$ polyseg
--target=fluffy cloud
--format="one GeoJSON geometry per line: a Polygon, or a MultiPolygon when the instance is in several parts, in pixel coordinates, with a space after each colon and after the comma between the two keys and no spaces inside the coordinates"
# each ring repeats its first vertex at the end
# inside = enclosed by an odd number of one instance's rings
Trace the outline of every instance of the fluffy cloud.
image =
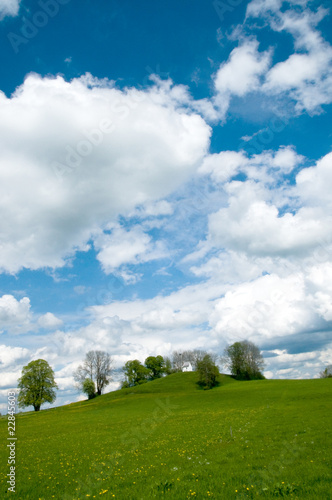
{"type": "Polygon", "coordinates": [[[114,302],[108,305],[92,307],[91,311],[95,316],[97,321],[103,321],[107,318],[115,318],[123,324],[122,339],[124,343],[137,344],[146,352],[157,352],[158,348],[164,354],[175,348],[184,348],[189,345],[193,347],[212,346],[213,342],[206,330],[206,324],[209,319],[209,315],[213,309],[213,301],[224,293],[226,287],[220,283],[203,283],[199,285],[187,286],[169,295],[155,297],[148,300],[136,300],[121,302],[114,302]]]}
{"type": "Polygon", "coordinates": [[[297,176],[296,180],[297,186],[297,190],[304,203],[314,206],[321,206],[329,211],[332,210],[332,202],[330,193],[332,189],[332,153],[329,153],[319,160],[315,166],[301,170],[297,176]]]}
{"type": "Polygon", "coordinates": [[[322,105],[332,102],[332,46],[323,39],[317,28],[318,24],[329,12],[321,7],[314,11],[307,8],[308,1],[302,0],[293,0],[289,9],[281,10],[283,2],[276,0],[254,0],[247,6],[247,18],[261,16],[266,19],[272,29],[277,32],[288,32],[294,37],[295,53],[290,55],[286,60],[279,62],[272,67],[266,75],[266,79],[261,91],[269,95],[276,95],[285,94],[295,102],[295,109],[299,112],[306,111],[310,113],[320,112],[322,105]],[[294,5],[300,8],[293,9],[294,5]]]}
{"type": "Polygon", "coordinates": [[[63,321],[55,316],[53,313],[48,312],[44,315],[39,317],[38,321],[38,325],[42,328],[49,329],[56,329],[60,327],[63,323],[63,321]]]}
{"type": "Polygon", "coordinates": [[[216,183],[225,183],[242,171],[250,179],[262,181],[265,183],[274,183],[278,177],[289,173],[298,165],[303,161],[303,157],[297,154],[291,146],[281,147],[276,152],[268,151],[254,155],[250,158],[245,152],[225,151],[206,156],[199,170],[199,174],[209,174],[216,183]]]}
{"type": "MultiPolygon", "coordinates": [[[[282,6],[284,0],[252,0],[247,7],[246,15],[248,16],[258,17],[265,14],[273,12],[274,13],[280,10],[282,6]]],[[[307,0],[291,0],[291,4],[296,5],[304,6],[307,4],[307,0]]]]}
{"type": "Polygon", "coordinates": [[[304,279],[302,275],[296,274],[283,279],[275,275],[269,275],[263,276],[251,282],[244,283],[235,287],[216,303],[214,312],[211,316],[211,324],[217,334],[231,342],[245,338],[249,338],[260,344],[270,338],[300,333],[307,325],[313,322],[315,312],[308,305],[306,297],[304,279]]]}
{"type": "Polygon", "coordinates": [[[163,248],[161,243],[154,243],[151,236],[144,232],[141,227],[135,226],[128,230],[118,225],[114,225],[111,230],[111,234],[104,234],[95,239],[95,246],[98,251],[97,259],[101,262],[103,270],[108,274],[113,273],[118,269],[122,267],[122,271],[118,272],[128,281],[135,280],[134,276],[124,269],[124,266],[130,264],[136,264],[164,257],[168,254],[163,248]]]}
{"type": "Polygon", "coordinates": [[[18,14],[20,3],[21,0],[0,0],[0,20],[4,18],[6,16],[15,16],[18,14]]]}
{"type": "Polygon", "coordinates": [[[19,378],[21,375],[21,370],[12,371],[8,371],[6,368],[6,372],[1,373],[1,387],[6,388],[16,388],[17,386],[17,382],[19,378]]]}
{"type": "Polygon", "coordinates": [[[203,174],[210,174],[214,181],[219,182],[225,182],[229,180],[238,173],[240,169],[247,165],[248,161],[244,154],[240,152],[232,151],[224,151],[219,153],[215,153],[207,156],[204,160],[202,165],[199,169],[199,173],[203,174]]]}
{"type": "Polygon", "coordinates": [[[12,97],[0,96],[1,176],[0,201],[2,246],[0,269],[15,273],[23,267],[33,269],[63,266],[68,258],[77,250],[86,250],[88,241],[96,234],[100,234],[100,229],[119,215],[129,213],[138,205],[143,205],[162,198],[174,190],[194,172],[206,152],[209,143],[210,129],[201,117],[186,108],[187,97],[170,84],[156,83],[144,92],[133,89],[118,90],[110,81],[100,81],[88,75],[67,83],[61,78],[42,78],[37,75],[30,75],[12,97]]]}
{"type": "Polygon", "coordinates": [[[313,266],[310,271],[307,278],[308,284],[308,288],[312,295],[312,301],[317,313],[327,321],[332,321],[332,262],[325,262],[321,264],[313,266]]]}
{"type": "Polygon", "coordinates": [[[269,51],[263,52],[258,51],[258,41],[247,40],[243,44],[232,51],[227,62],[223,63],[215,76],[214,83],[217,94],[216,99],[216,104],[220,110],[222,118],[226,114],[229,104],[232,95],[242,97],[250,92],[256,91],[259,87],[261,76],[265,74],[270,64],[271,54],[269,51]]]}
{"type": "Polygon", "coordinates": [[[199,261],[191,270],[199,277],[208,279],[208,283],[223,282],[226,290],[225,295],[214,298],[214,310],[209,312],[210,335],[221,347],[226,342],[249,339],[266,349],[273,345],[286,346],[291,350],[273,354],[273,359],[266,350],[269,376],[298,378],[315,376],[329,360],[329,345],[331,337],[332,305],[331,298],[332,288],[332,234],[331,177],[332,155],[328,154],[311,167],[302,169],[297,175],[295,185],[289,185],[287,174],[304,161],[291,147],[281,148],[276,152],[267,151],[249,158],[246,154],[227,151],[206,158],[200,170],[202,175],[209,174],[225,191],[228,196],[227,205],[209,216],[209,233],[206,240],[200,242],[197,249],[186,261],[199,261]],[[230,178],[240,173],[244,174],[245,181],[234,181],[230,178]],[[207,254],[206,262],[201,260],[207,254]]]}
{"type": "Polygon", "coordinates": [[[19,301],[15,299],[12,295],[3,295],[0,299],[0,330],[10,330],[11,332],[18,333],[22,331],[26,331],[29,325],[31,319],[30,306],[30,302],[29,298],[25,297],[19,301]]]}
{"type": "Polygon", "coordinates": [[[235,250],[244,251],[249,254],[260,256],[275,255],[283,256],[295,254],[306,255],[316,247],[318,242],[331,232],[332,217],[308,208],[300,208],[296,214],[288,213],[280,216],[278,208],[268,203],[264,199],[259,199],[256,186],[249,182],[245,183],[233,182],[228,188],[230,195],[229,206],[210,216],[209,223],[209,231],[214,245],[229,248],[235,250]]]}
{"type": "Polygon", "coordinates": [[[266,359],[269,369],[266,375],[269,378],[291,378],[295,379],[308,378],[317,378],[319,374],[328,363],[328,360],[331,359],[332,349],[328,348],[322,352],[316,351],[311,351],[295,354],[288,353],[286,349],[275,349],[271,351],[266,351],[266,359]]]}
{"type": "Polygon", "coordinates": [[[315,112],[320,110],[321,105],[328,104],[332,101],[331,82],[332,84],[332,49],[330,46],[325,49],[317,53],[307,54],[292,54],[286,61],[276,64],[268,74],[264,90],[269,93],[289,92],[290,97],[296,101],[296,107],[299,111],[306,110],[309,112],[315,112]]]}
{"type": "Polygon", "coordinates": [[[260,75],[264,74],[269,64],[270,56],[268,52],[258,53],[258,44],[255,40],[244,44],[239,47],[234,49],[231,53],[228,61],[222,64],[215,77],[215,89],[222,94],[227,93],[239,96],[243,96],[249,92],[257,89],[260,75]]]}
{"type": "Polygon", "coordinates": [[[267,77],[267,87],[273,89],[275,88],[279,90],[289,90],[295,87],[298,87],[306,81],[315,79],[321,70],[321,66],[326,62],[324,60],[320,61],[313,55],[303,54],[292,54],[286,61],[278,63],[271,69],[267,77]]]}
{"type": "Polygon", "coordinates": [[[229,176],[241,172],[246,174],[248,181],[232,181],[225,184],[224,188],[228,196],[228,206],[222,208],[209,216],[209,244],[213,247],[236,251],[259,257],[267,256],[283,258],[289,256],[305,257],[322,246],[328,251],[332,242],[332,208],[329,194],[332,186],[331,169],[332,154],[328,154],[313,167],[302,169],[296,178],[296,185],[291,187],[281,184],[280,188],[276,188],[277,181],[281,179],[303,160],[292,148],[282,148],[274,154],[267,152],[248,158],[242,153],[229,152],[221,153],[206,160],[201,170],[209,172],[212,178],[222,182],[229,176]]]}
{"type": "Polygon", "coordinates": [[[4,345],[0,345],[0,367],[7,369],[14,366],[19,362],[21,363],[29,358],[30,352],[28,349],[19,347],[12,347],[4,345]]]}

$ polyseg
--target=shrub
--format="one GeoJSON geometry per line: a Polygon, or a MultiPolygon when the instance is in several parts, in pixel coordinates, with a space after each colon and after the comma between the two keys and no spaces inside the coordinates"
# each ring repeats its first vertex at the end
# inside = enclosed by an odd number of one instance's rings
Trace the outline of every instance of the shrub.
{"type": "Polygon", "coordinates": [[[95,384],[91,378],[86,378],[83,383],[82,386],[82,392],[86,394],[87,395],[89,400],[94,398],[95,396],[96,398],[96,391],[95,384]]]}

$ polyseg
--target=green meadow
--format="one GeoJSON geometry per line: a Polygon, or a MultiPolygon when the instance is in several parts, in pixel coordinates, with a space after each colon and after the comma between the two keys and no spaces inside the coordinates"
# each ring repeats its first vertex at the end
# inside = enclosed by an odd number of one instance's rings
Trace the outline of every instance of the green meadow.
{"type": "Polygon", "coordinates": [[[179,499],[242,499],[287,497],[295,499],[322,500],[332,499],[332,433],[331,429],[332,379],[302,380],[269,380],[238,382],[227,376],[220,376],[220,386],[206,392],[196,385],[197,373],[178,373],[134,388],[116,391],[91,400],[43,411],[24,413],[16,416],[16,493],[7,492],[7,417],[0,418],[1,452],[0,497],[26,500],[51,499],[78,500],[97,498],[134,500],[154,498],[179,499]]]}

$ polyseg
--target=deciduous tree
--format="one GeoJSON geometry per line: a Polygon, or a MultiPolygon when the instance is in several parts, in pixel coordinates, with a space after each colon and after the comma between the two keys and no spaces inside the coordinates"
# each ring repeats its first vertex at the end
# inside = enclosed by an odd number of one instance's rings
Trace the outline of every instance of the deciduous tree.
{"type": "Polygon", "coordinates": [[[165,365],[164,358],[160,355],[156,356],[150,356],[145,360],[145,364],[146,368],[151,371],[152,375],[152,379],[160,378],[163,375],[164,371],[164,367],[165,365]]]}
{"type": "Polygon", "coordinates": [[[106,352],[97,350],[95,351],[90,351],[87,353],[83,364],[78,367],[74,374],[74,378],[77,383],[79,389],[83,391],[83,384],[86,378],[90,378],[95,384],[98,395],[101,395],[104,388],[110,383],[112,371],[112,357],[106,352]]]}
{"type": "Polygon", "coordinates": [[[48,362],[42,359],[38,359],[30,362],[27,366],[23,367],[22,374],[18,382],[18,387],[20,390],[18,398],[18,403],[19,407],[33,406],[35,411],[39,411],[42,404],[47,403],[45,402],[52,403],[56,400],[56,395],[55,391],[58,387],[54,379],[54,373],[48,362]]]}
{"type": "Polygon", "coordinates": [[[246,341],[237,342],[226,347],[224,352],[223,363],[225,366],[229,368],[233,376],[240,380],[260,379],[264,378],[262,371],[264,367],[264,360],[258,347],[254,343],[244,340],[246,341]]]}
{"type": "Polygon", "coordinates": [[[164,373],[167,375],[171,375],[169,374],[173,373],[172,363],[169,357],[165,357],[164,360],[164,373]]]}
{"type": "MultiPolygon", "coordinates": [[[[172,354],[172,368],[174,372],[178,372],[182,371],[185,362],[190,362],[196,372],[197,370],[199,360],[200,362],[208,353],[204,350],[196,349],[194,350],[185,350],[181,352],[175,350],[172,354]]],[[[215,364],[217,360],[217,355],[209,354],[215,364]]]]}
{"type": "Polygon", "coordinates": [[[204,389],[210,389],[215,386],[218,382],[217,378],[219,374],[219,370],[211,356],[212,355],[206,354],[197,361],[197,370],[199,375],[199,379],[198,384],[204,387],[204,389]]]}
{"type": "Polygon", "coordinates": [[[151,375],[151,371],[143,365],[141,363],[139,360],[129,360],[124,365],[123,369],[125,376],[125,381],[122,385],[122,387],[130,387],[144,383],[148,381],[148,379],[151,375]]]}
{"type": "Polygon", "coordinates": [[[183,360],[182,353],[178,352],[179,351],[174,351],[172,354],[172,368],[173,372],[181,372],[183,367],[183,365],[186,360],[183,360]]]}
{"type": "Polygon", "coordinates": [[[96,391],[95,384],[91,378],[86,378],[83,383],[82,386],[82,392],[86,394],[87,395],[89,400],[94,398],[96,395],[96,391]]]}

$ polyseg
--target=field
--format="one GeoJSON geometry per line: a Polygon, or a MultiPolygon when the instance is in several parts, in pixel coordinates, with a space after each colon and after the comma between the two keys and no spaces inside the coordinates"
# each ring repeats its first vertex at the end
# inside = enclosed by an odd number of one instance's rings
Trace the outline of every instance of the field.
{"type": "MultiPolygon", "coordinates": [[[[130,500],[155,498],[178,499],[197,498],[232,499],[285,497],[294,499],[327,500],[332,498],[332,438],[331,433],[332,379],[306,380],[274,380],[238,382],[227,376],[220,376],[221,385],[207,392],[198,388],[195,373],[180,373],[137,387],[114,392],[92,400],[44,411],[21,414],[16,417],[17,436],[16,493],[8,493],[6,481],[8,448],[4,445],[0,450],[0,497],[30,500],[111,498],[130,500]]],[[[7,443],[7,418],[1,417],[0,422],[1,444],[7,443]]]]}

